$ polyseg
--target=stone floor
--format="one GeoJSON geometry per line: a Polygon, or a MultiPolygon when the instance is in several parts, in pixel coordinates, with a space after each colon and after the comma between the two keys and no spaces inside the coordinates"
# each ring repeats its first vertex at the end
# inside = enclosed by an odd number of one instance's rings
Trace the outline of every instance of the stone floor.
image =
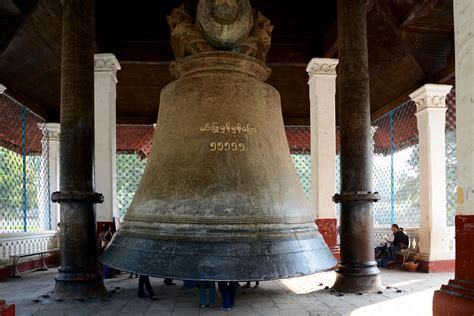
{"type": "Polygon", "coordinates": [[[48,298],[54,287],[54,268],[44,272],[33,272],[25,275],[20,279],[8,279],[0,281],[0,299],[6,299],[8,303],[16,304],[17,315],[185,315],[284,315],[293,316],[316,315],[398,315],[431,315],[431,308],[433,292],[449,279],[453,277],[452,273],[437,273],[433,274],[413,273],[396,270],[382,270],[382,279],[386,288],[382,294],[366,294],[361,296],[352,294],[338,295],[325,288],[334,282],[335,272],[326,272],[304,277],[262,283],[259,289],[238,289],[236,305],[231,312],[221,311],[218,307],[213,309],[208,308],[200,309],[198,305],[198,294],[197,289],[182,288],[182,281],[176,281],[176,286],[165,286],[161,279],[150,279],[159,299],[155,301],[136,297],[138,279],[129,279],[127,274],[123,274],[113,279],[106,280],[107,288],[116,292],[106,299],[83,302],[55,302],[48,298]]]}

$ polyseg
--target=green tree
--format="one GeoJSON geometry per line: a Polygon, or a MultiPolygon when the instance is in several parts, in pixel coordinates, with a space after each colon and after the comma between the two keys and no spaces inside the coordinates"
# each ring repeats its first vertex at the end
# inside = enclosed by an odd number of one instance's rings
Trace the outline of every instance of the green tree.
{"type": "MultiPolygon", "coordinates": [[[[23,230],[24,211],[24,198],[23,175],[23,160],[21,155],[0,146],[0,218],[3,222],[0,228],[0,231],[19,231],[23,230]]],[[[26,190],[26,194],[28,210],[37,208],[37,189],[34,181],[36,174],[35,165],[31,163],[26,163],[26,177],[27,181],[26,190]]]]}

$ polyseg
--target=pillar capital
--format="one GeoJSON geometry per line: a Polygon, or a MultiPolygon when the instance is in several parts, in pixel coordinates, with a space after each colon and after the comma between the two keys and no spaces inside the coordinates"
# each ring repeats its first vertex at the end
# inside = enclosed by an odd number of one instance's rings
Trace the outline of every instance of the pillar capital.
{"type": "Polygon", "coordinates": [[[102,54],[95,54],[94,57],[94,70],[95,74],[108,74],[112,76],[115,82],[117,82],[117,78],[116,74],[118,70],[121,70],[121,67],[117,59],[114,54],[108,53],[104,53],[102,54]]]}
{"type": "Polygon", "coordinates": [[[452,85],[436,84],[426,84],[421,87],[409,95],[411,99],[415,102],[416,106],[417,112],[418,113],[426,109],[446,109],[446,98],[447,94],[451,91],[452,85]]]}
{"type": "Polygon", "coordinates": [[[0,84],[0,95],[4,93],[7,88],[2,84],[0,84]]]}
{"type": "Polygon", "coordinates": [[[40,122],[39,127],[42,131],[44,136],[47,136],[49,141],[58,141],[59,143],[60,133],[60,124],[58,123],[47,123],[45,124],[41,123],[40,122]]]}
{"type": "Polygon", "coordinates": [[[336,67],[338,63],[338,59],[324,58],[313,58],[308,64],[306,70],[309,76],[309,82],[315,76],[331,76],[335,77],[336,75],[336,67]]]}

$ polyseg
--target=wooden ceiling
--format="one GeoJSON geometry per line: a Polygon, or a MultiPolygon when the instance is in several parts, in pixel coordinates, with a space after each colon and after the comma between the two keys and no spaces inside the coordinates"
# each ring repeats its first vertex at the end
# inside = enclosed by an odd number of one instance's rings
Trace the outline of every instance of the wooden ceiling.
{"type": "MultiPolygon", "coordinates": [[[[367,0],[368,36],[372,117],[376,118],[408,99],[408,94],[424,83],[454,83],[453,20],[452,0],[367,0]]],[[[176,7],[185,2],[195,8],[197,0],[178,0],[156,1],[143,0],[127,1],[101,0],[96,2],[96,52],[115,54],[123,69],[118,73],[117,114],[119,123],[149,124],[155,122],[159,106],[159,95],[162,87],[173,80],[168,69],[170,61],[174,59],[169,41],[170,34],[165,17],[176,7]]],[[[60,0],[1,0],[0,5],[0,82],[6,86],[9,94],[49,121],[59,121],[61,33],[62,8],[60,0]]],[[[309,103],[307,83],[306,65],[312,57],[324,57],[337,58],[337,44],[336,1],[275,0],[271,1],[253,0],[251,5],[268,17],[275,26],[267,62],[273,72],[267,82],[280,91],[285,122],[290,125],[309,125],[309,103]]]]}

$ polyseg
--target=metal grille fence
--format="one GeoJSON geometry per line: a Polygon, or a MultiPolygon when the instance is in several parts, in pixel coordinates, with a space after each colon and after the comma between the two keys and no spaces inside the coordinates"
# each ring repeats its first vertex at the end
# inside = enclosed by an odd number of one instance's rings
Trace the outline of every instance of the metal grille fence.
{"type": "Polygon", "coordinates": [[[311,167],[310,136],[310,126],[286,126],[285,129],[292,159],[303,190],[308,201],[311,205],[311,167]]]}
{"type": "Polygon", "coordinates": [[[372,123],[374,133],[373,140],[374,148],[373,171],[373,190],[378,191],[383,199],[374,204],[375,227],[385,227],[395,223],[405,227],[419,227],[420,221],[419,198],[419,167],[418,163],[419,151],[418,133],[415,114],[416,110],[415,104],[410,101],[400,106],[372,123]]]}
{"type": "Polygon", "coordinates": [[[5,95],[0,95],[0,233],[13,232],[37,232],[51,229],[50,216],[50,208],[48,142],[47,136],[43,137],[43,132],[47,135],[44,121],[19,103],[5,95]]]}
{"type": "Polygon", "coordinates": [[[454,222],[457,206],[457,188],[456,183],[457,171],[456,148],[456,108],[455,104],[456,100],[456,95],[453,89],[448,95],[446,99],[447,110],[446,115],[445,135],[446,147],[446,182],[447,186],[446,188],[447,210],[447,226],[454,226],[454,222]]]}
{"type": "Polygon", "coordinates": [[[151,150],[151,146],[154,130],[153,125],[118,125],[116,130],[117,150],[116,160],[117,184],[117,198],[118,216],[122,219],[131,203],[137,189],[145,168],[148,156],[151,150]]]}

